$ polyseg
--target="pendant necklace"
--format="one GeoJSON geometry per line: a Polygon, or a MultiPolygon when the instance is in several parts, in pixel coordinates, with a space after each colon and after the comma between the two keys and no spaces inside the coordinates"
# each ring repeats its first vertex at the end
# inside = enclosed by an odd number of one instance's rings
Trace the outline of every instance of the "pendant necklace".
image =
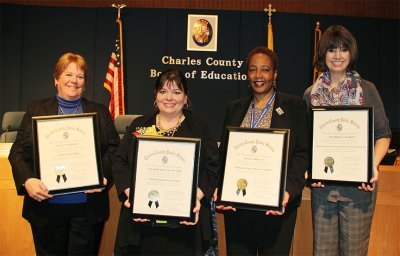
{"type": "MultiPolygon", "coordinates": [[[[59,104],[58,107],[60,111],[61,114],[64,115],[65,115],[65,113],[63,109],[59,104]]],[[[79,112],[79,107],[81,106],[77,106],[73,114],[77,114],[78,110],[79,112]]]]}

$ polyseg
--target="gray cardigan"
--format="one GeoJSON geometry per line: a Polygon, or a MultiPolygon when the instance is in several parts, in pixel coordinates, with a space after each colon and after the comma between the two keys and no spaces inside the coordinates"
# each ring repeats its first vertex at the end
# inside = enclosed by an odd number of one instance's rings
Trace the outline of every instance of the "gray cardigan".
{"type": "MultiPolygon", "coordinates": [[[[363,91],[364,101],[364,105],[369,105],[374,106],[374,140],[382,138],[391,138],[391,132],[388,119],[386,116],[383,104],[379,94],[374,84],[366,80],[361,80],[361,87],[363,91]]],[[[307,88],[302,98],[306,101],[308,107],[311,107],[310,97],[312,88],[312,84],[311,86],[307,88]]]]}

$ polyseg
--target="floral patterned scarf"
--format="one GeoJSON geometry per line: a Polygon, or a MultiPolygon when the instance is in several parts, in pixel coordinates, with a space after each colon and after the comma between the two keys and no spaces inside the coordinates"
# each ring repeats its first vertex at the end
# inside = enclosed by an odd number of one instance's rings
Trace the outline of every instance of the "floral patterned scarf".
{"type": "Polygon", "coordinates": [[[363,95],[362,89],[360,85],[361,81],[361,77],[359,75],[356,71],[346,72],[346,78],[338,84],[337,88],[330,90],[330,81],[329,72],[325,72],[320,75],[314,84],[311,91],[311,105],[316,106],[323,106],[346,105],[362,105],[364,100],[363,95]]]}

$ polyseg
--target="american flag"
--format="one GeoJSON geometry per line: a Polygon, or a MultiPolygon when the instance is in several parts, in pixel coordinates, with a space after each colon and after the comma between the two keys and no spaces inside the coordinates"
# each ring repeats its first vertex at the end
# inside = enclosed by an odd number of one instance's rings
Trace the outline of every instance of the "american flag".
{"type": "Polygon", "coordinates": [[[124,85],[123,62],[123,58],[122,35],[122,22],[119,18],[116,20],[117,24],[117,33],[115,43],[115,47],[111,54],[109,64],[104,83],[104,87],[110,92],[110,98],[109,107],[110,113],[114,121],[117,116],[125,114],[124,93],[124,85]]]}

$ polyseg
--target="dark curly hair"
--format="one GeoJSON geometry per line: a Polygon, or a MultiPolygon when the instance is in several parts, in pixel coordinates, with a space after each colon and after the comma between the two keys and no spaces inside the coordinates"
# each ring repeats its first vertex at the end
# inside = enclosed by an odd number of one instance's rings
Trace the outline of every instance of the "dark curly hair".
{"type": "Polygon", "coordinates": [[[259,53],[267,55],[271,60],[272,64],[272,67],[274,71],[277,71],[279,62],[278,63],[278,58],[275,52],[271,50],[265,46],[260,46],[256,47],[249,52],[246,59],[246,66],[248,70],[250,59],[255,55],[259,53]]]}

